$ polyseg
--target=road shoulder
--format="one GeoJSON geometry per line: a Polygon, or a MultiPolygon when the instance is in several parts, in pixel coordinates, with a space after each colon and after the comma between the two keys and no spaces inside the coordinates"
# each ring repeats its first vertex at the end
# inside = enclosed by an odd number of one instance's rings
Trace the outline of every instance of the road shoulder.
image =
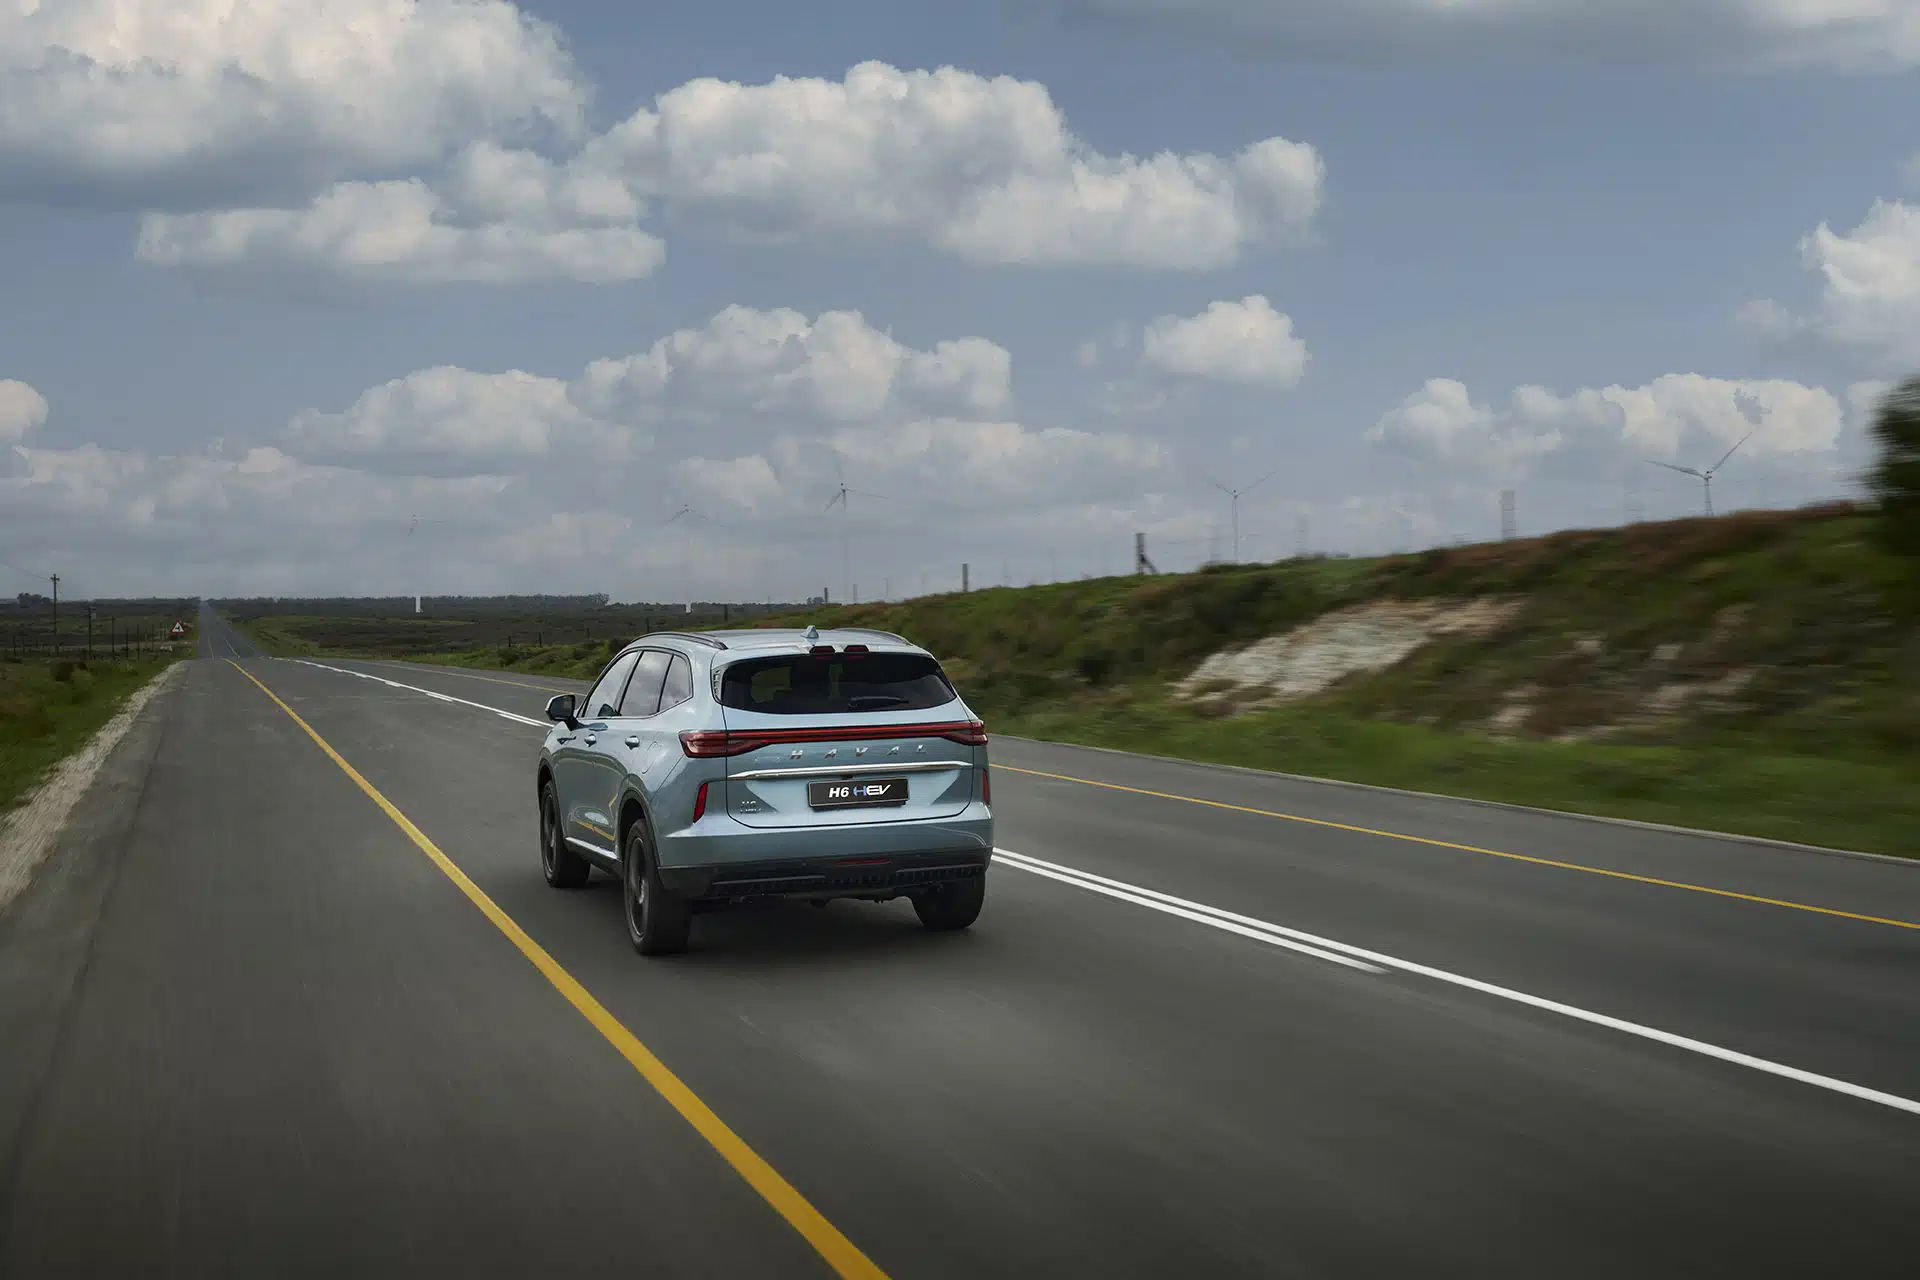
{"type": "Polygon", "coordinates": [[[0,1205],[7,1202],[20,1135],[59,1038],[65,1012],[87,962],[91,942],[168,723],[172,700],[183,682],[176,663],[139,692],[82,753],[64,763],[47,785],[71,790],[53,836],[31,865],[20,859],[18,895],[0,907],[0,1041],[9,1047],[0,1057],[0,1205]],[[68,766],[87,766],[87,777],[75,778],[68,766]],[[98,759],[87,761],[98,745],[98,759]]]}

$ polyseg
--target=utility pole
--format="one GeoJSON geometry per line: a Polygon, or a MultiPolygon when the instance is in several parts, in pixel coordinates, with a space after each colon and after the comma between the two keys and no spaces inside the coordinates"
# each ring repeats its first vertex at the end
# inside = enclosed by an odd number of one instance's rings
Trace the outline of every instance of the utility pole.
{"type": "Polygon", "coordinates": [[[1156,574],[1157,570],[1146,551],[1146,536],[1144,532],[1136,532],[1135,539],[1135,575],[1156,574]]]}
{"type": "Polygon", "coordinates": [[[1509,488],[1501,491],[1501,540],[1513,540],[1517,535],[1516,500],[1516,490],[1509,488]]]}
{"type": "Polygon", "coordinates": [[[963,562],[962,567],[962,578],[961,587],[962,593],[966,593],[970,591],[970,563],[963,562]]]}
{"type": "Polygon", "coordinates": [[[49,576],[52,586],[53,649],[53,654],[57,657],[59,653],[59,625],[58,602],[58,586],[60,579],[58,574],[54,574],[49,576]]]}

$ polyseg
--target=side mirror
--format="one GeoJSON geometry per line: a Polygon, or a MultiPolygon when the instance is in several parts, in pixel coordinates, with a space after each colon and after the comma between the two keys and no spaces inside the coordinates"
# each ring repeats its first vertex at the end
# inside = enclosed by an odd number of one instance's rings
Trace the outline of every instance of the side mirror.
{"type": "Polygon", "coordinates": [[[546,716],[553,721],[563,723],[570,727],[578,727],[576,716],[577,701],[575,694],[563,693],[552,697],[546,705],[546,716]]]}

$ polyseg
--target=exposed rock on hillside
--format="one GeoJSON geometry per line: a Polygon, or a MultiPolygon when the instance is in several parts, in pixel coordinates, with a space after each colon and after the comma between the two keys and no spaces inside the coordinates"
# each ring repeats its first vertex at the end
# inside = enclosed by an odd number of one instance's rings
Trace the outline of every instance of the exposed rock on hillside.
{"type": "Polygon", "coordinates": [[[1515,597],[1477,597],[1417,601],[1379,600],[1337,610],[1284,633],[1211,656],[1174,687],[1175,696],[1204,703],[1229,702],[1240,709],[1251,709],[1321,692],[1347,676],[1390,668],[1436,637],[1491,634],[1510,622],[1524,601],[1515,597]]]}

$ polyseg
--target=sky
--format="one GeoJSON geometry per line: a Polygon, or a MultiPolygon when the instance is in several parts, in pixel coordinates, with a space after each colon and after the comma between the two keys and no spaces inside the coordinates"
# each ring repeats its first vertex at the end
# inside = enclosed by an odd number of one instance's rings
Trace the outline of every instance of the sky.
{"type": "Polygon", "coordinates": [[[1712,488],[1718,508],[1781,506],[1857,494],[1877,397],[1920,363],[1920,0],[1007,0],[999,4],[409,0],[0,0],[0,585],[12,594],[59,572],[63,597],[606,592],[618,600],[876,598],[983,585],[1130,571],[1136,532],[1162,570],[1232,556],[1235,488],[1243,560],[1319,551],[1362,554],[1497,537],[1502,489],[1514,489],[1521,533],[1698,513],[1700,482],[1649,462],[1704,468],[1739,444],[1712,488]]]}

